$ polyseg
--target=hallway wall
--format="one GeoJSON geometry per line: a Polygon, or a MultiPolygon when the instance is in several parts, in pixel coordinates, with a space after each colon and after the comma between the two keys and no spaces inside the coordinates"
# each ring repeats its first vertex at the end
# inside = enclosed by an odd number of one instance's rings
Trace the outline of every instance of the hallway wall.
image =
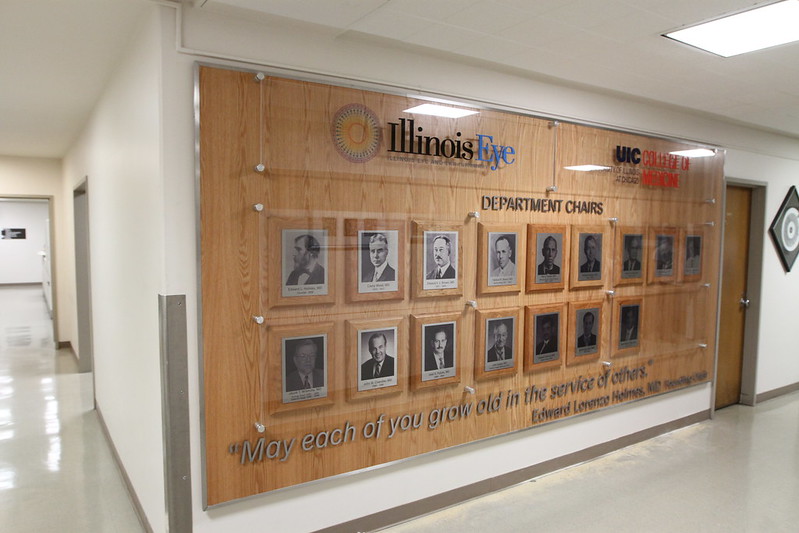
{"type": "Polygon", "coordinates": [[[155,8],[141,26],[98,103],[86,127],[69,151],[64,163],[64,190],[67,195],[88,176],[89,182],[89,225],[91,256],[94,361],[97,403],[125,470],[153,529],[165,531],[158,304],[158,295],[163,290],[164,248],[164,211],[161,163],[160,40],[155,8]]]}

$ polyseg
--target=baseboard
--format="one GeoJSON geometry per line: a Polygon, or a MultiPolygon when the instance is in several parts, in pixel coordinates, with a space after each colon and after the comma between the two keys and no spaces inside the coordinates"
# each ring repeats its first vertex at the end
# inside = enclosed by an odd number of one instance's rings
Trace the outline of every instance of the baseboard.
{"type": "Polygon", "coordinates": [[[153,533],[153,530],[147,519],[146,515],[131,482],[119,455],[112,440],[100,408],[97,405],[96,410],[102,431],[110,448],[115,462],[122,477],[137,516],[144,530],[148,533],[153,533]]]}
{"type": "Polygon", "coordinates": [[[504,489],[549,473],[599,457],[626,447],[687,426],[710,419],[711,411],[705,410],[686,417],[653,427],[576,452],[531,466],[430,497],[327,528],[321,529],[316,533],[351,533],[355,531],[372,531],[415,518],[481,496],[504,489]]]}
{"type": "Polygon", "coordinates": [[[794,392],[799,391],[799,382],[792,384],[775,389],[762,393],[758,394],[756,397],[756,403],[769,400],[780,396],[794,392]]]}

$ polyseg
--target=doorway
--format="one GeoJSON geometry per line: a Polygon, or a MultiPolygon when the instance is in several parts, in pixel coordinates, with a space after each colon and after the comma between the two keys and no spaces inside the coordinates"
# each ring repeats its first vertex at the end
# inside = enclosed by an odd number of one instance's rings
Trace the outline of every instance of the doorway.
{"type": "Polygon", "coordinates": [[[759,295],[761,278],[765,199],[765,187],[731,180],[726,185],[724,210],[723,270],[719,311],[718,352],[715,385],[714,410],[740,403],[754,406],[758,331],[757,322],[760,310],[759,295]]]}
{"type": "Polygon", "coordinates": [[[89,218],[89,197],[88,180],[86,180],[73,191],[73,204],[75,239],[76,304],[77,308],[78,349],[76,351],[78,355],[78,366],[79,372],[91,372],[93,367],[92,316],[91,304],[89,218]]]}

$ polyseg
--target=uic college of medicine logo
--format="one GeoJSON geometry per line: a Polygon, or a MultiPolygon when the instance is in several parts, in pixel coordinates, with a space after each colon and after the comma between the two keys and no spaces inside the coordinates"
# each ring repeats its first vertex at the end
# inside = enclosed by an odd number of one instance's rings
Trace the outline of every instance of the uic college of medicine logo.
{"type": "Polygon", "coordinates": [[[337,111],[334,115],[331,128],[334,145],[341,156],[353,163],[363,163],[369,161],[377,154],[381,141],[382,133],[375,113],[366,106],[359,104],[348,104],[337,111]]]}

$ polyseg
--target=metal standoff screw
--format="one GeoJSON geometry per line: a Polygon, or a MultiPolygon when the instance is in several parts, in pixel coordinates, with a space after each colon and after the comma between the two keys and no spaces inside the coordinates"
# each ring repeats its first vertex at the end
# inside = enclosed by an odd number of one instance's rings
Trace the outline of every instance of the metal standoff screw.
{"type": "Polygon", "coordinates": [[[553,128],[559,126],[559,121],[551,121],[548,123],[548,127],[553,128]]]}
{"type": "Polygon", "coordinates": [[[468,213],[468,215],[469,217],[479,219],[480,217],[480,213],[476,211],[472,211],[468,213]]]}
{"type": "Polygon", "coordinates": [[[704,283],[702,286],[706,288],[710,288],[711,286],[711,284],[709,283],[704,283]]]}
{"type": "Polygon", "coordinates": [[[610,361],[602,361],[601,365],[602,364],[605,368],[609,368],[613,365],[612,364],[610,361]]]}
{"type": "Polygon", "coordinates": [[[716,199],[714,198],[710,198],[705,200],[705,203],[710,204],[714,204],[716,203],[716,199]]]}
{"type": "Polygon", "coordinates": [[[471,395],[474,395],[476,391],[475,392],[475,388],[469,386],[465,386],[463,391],[471,395]]]}
{"type": "Polygon", "coordinates": [[[475,309],[477,309],[478,306],[477,301],[473,300],[467,300],[465,304],[475,309]]]}
{"type": "Polygon", "coordinates": [[[266,428],[265,425],[260,422],[255,422],[254,426],[258,433],[264,433],[266,428]]]}
{"type": "Polygon", "coordinates": [[[254,77],[254,79],[258,82],[260,82],[264,80],[265,78],[265,74],[261,72],[258,72],[254,77]]]}
{"type": "Polygon", "coordinates": [[[605,292],[609,297],[613,297],[615,294],[615,290],[609,290],[605,292]]]}
{"type": "Polygon", "coordinates": [[[546,192],[557,192],[558,189],[556,185],[551,185],[553,186],[549,186],[546,188],[546,192]]]}
{"type": "Polygon", "coordinates": [[[616,217],[612,217],[608,219],[612,224],[616,224],[618,222],[618,218],[616,217]]]}
{"type": "Polygon", "coordinates": [[[710,222],[705,222],[704,225],[712,227],[715,226],[715,222],[713,221],[708,221],[710,222]]]}
{"type": "Polygon", "coordinates": [[[257,203],[252,206],[254,211],[258,212],[262,212],[264,208],[263,204],[259,203],[257,203]]]}
{"type": "Polygon", "coordinates": [[[253,168],[258,172],[262,172],[265,170],[265,166],[263,163],[259,163],[253,168]]]}
{"type": "Polygon", "coordinates": [[[257,315],[252,317],[255,323],[259,324],[260,325],[264,323],[264,317],[259,315],[257,315]]]}
{"type": "Polygon", "coordinates": [[[709,346],[705,343],[699,343],[698,346],[700,348],[705,349],[709,346]]]}

